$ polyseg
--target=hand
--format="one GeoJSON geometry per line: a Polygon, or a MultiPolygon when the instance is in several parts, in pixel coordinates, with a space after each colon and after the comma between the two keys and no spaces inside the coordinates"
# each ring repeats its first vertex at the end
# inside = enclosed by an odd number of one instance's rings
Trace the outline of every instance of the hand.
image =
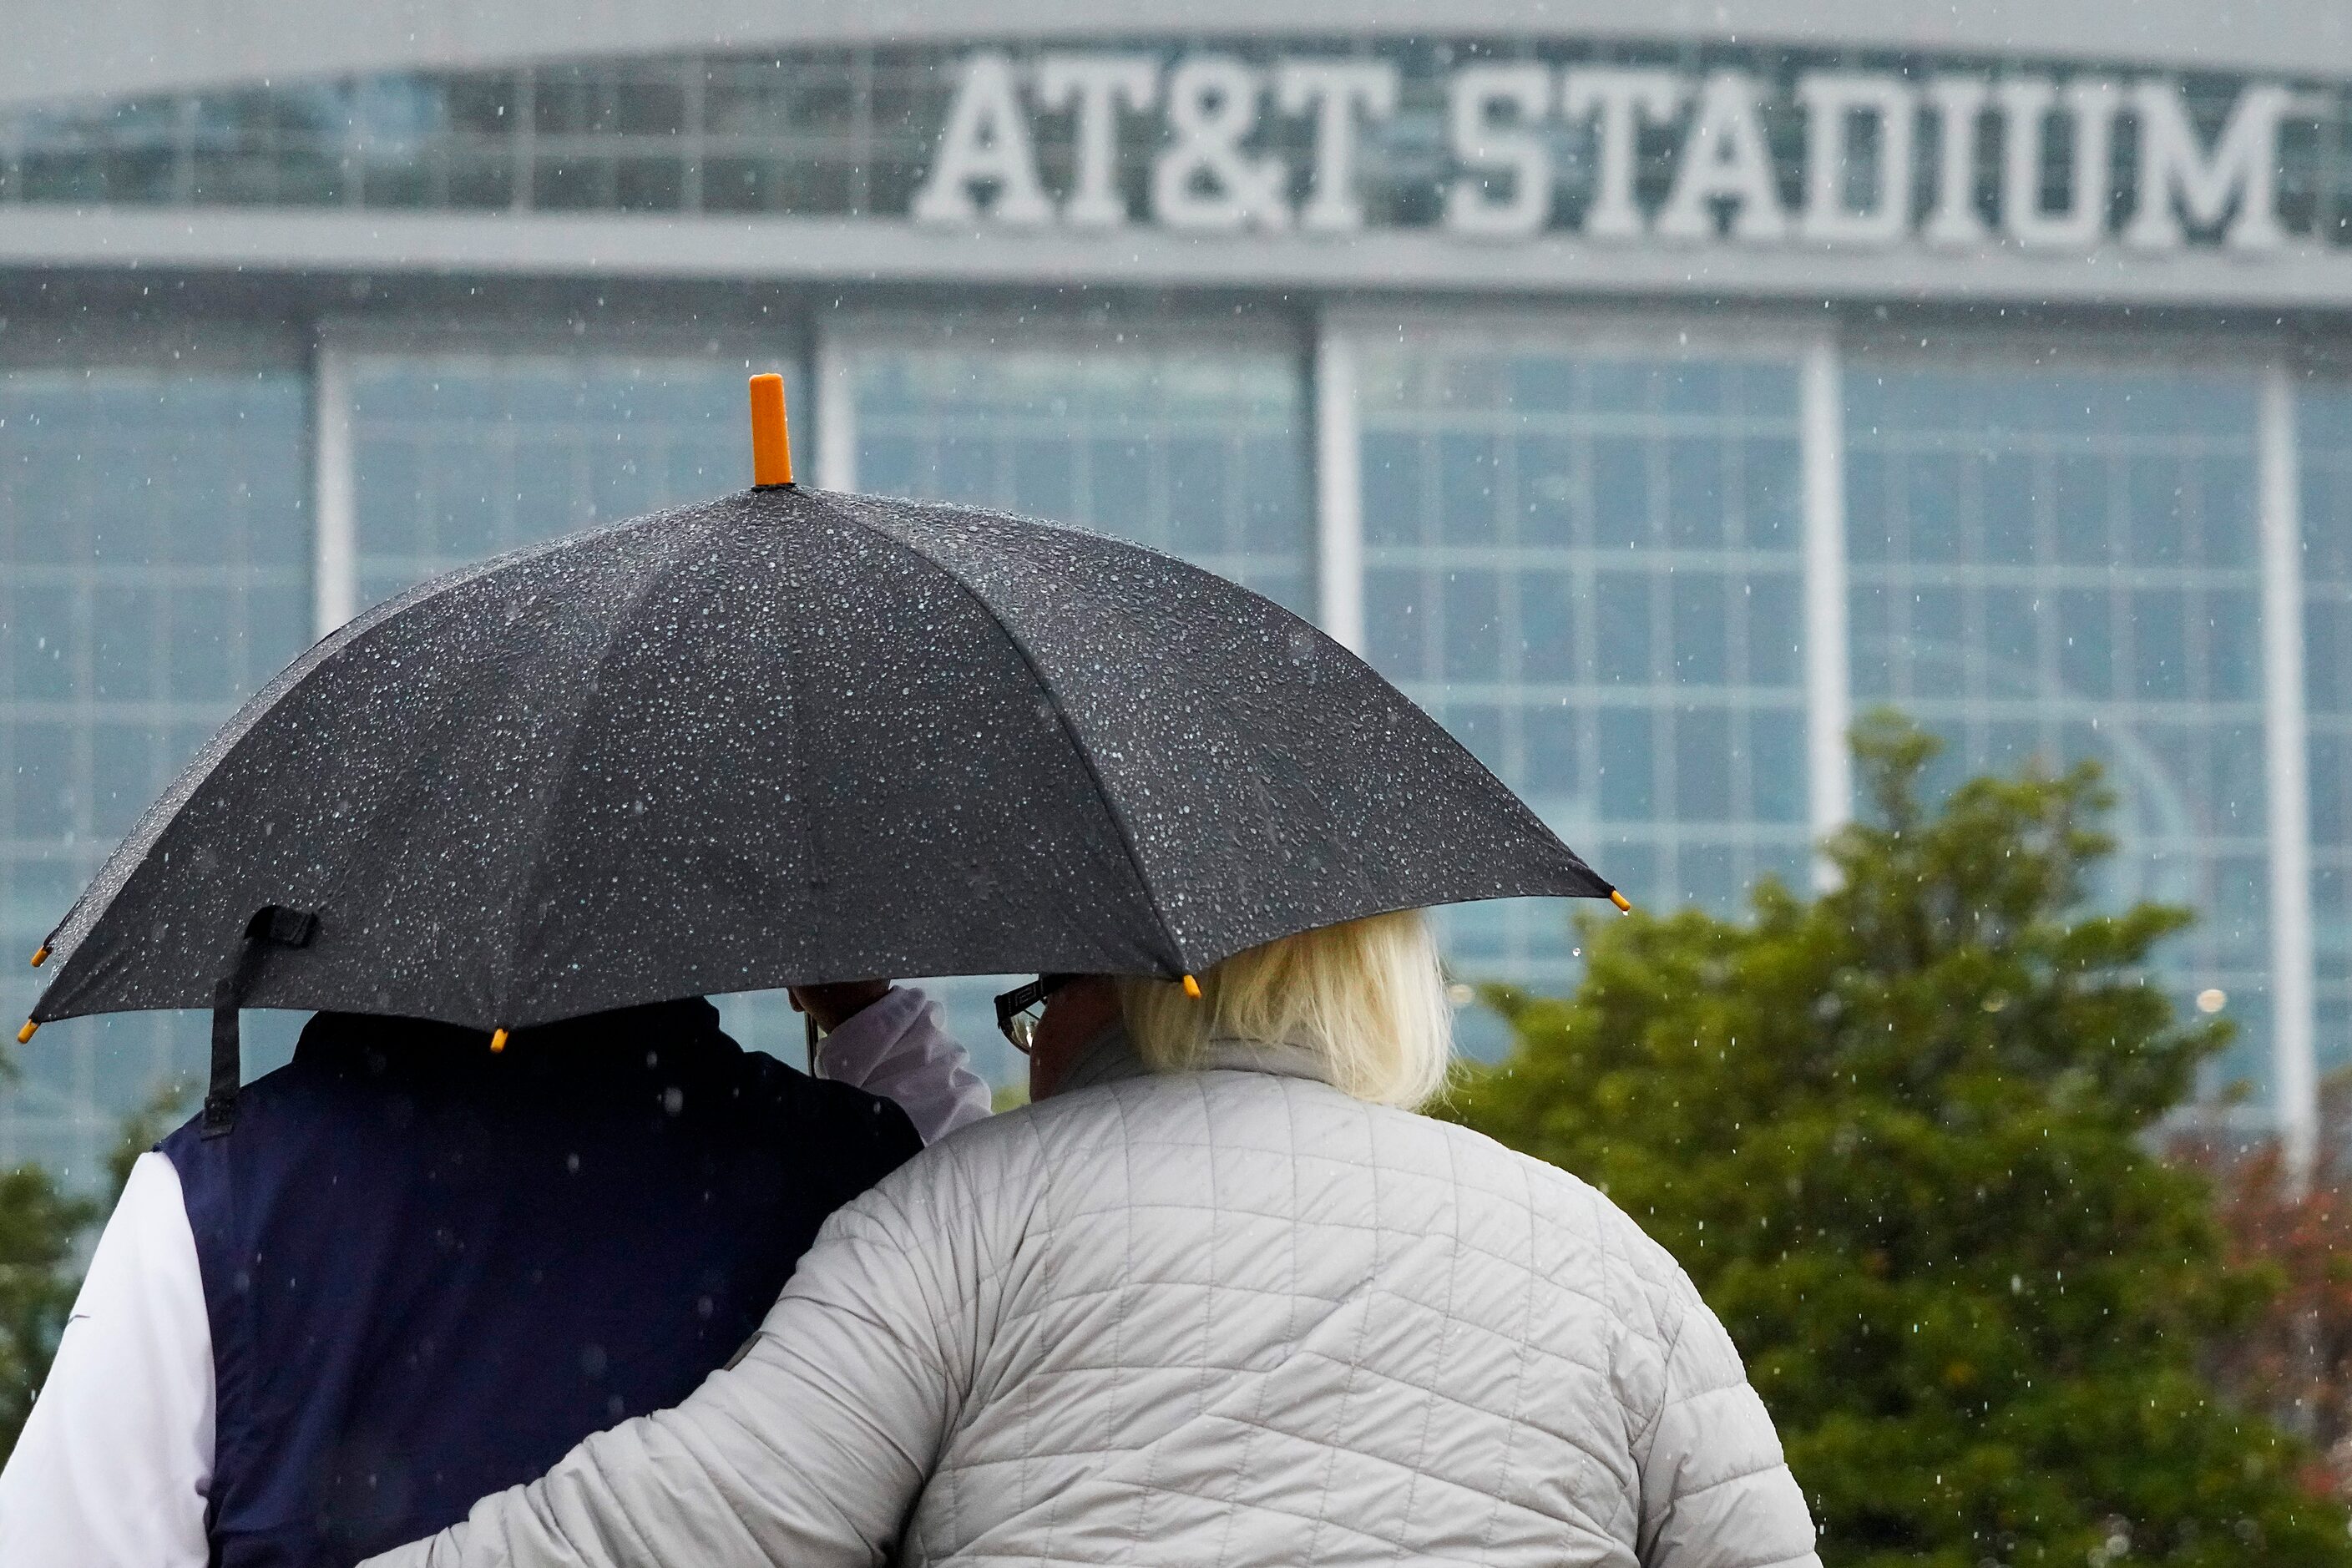
{"type": "Polygon", "coordinates": [[[869,979],[788,988],[788,996],[794,1009],[811,1015],[822,1031],[829,1034],[867,1006],[887,994],[893,983],[887,979],[869,979]]]}

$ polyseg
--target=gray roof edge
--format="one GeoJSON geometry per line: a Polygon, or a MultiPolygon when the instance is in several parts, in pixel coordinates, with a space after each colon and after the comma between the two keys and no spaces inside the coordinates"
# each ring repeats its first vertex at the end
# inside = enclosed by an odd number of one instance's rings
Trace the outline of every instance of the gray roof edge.
{"type": "Polygon", "coordinates": [[[2352,79],[2352,8],[2334,0],[1992,0],[1896,5],[1887,0],[1202,0],[1106,7],[1097,0],[999,0],[978,9],[966,0],[869,0],[854,6],[783,0],[387,0],[362,6],[320,6],[309,0],[0,0],[0,25],[13,46],[0,54],[0,105],[117,99],[157,91],[306,80],[352,73],[485,68],[560,58],[964,39],[1297,37],[1304,40],[1403,36],[1619,38],[1870,48],[2039,59],[2121,61],[2156,70],[2191,68],[2352,79]]]}

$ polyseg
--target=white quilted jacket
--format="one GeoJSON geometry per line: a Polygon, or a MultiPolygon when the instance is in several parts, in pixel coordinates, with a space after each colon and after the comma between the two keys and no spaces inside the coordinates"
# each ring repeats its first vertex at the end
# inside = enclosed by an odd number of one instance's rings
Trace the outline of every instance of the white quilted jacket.
{"type": "Polygon", "coordinates": [[[1226,1070],[1104,1082],[955,1133],[832,1218],[740,1364],[717,1373],[681,1405],[586,1439],[542,1481],[482,1500],[463,1525],[378,1563],[827,1568],[868,1563],[1144,1563],[1227,1568],[1420,1563],[1734,1568],[1817,1563],[1808,1511],[1730,1341],[1676,1264],[1607,1200],[1580,1181],[1457,1127],[1354,1101],[1314,1079],[1304,1052],[1230,1046],[1226,1070]]]}

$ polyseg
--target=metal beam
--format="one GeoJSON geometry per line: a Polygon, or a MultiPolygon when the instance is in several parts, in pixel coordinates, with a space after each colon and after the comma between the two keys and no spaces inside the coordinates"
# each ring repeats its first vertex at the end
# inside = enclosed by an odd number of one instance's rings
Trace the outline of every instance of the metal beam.
{"type": "MultiPolygon", "coordinates": [[[[1809,825],[1818,841],[1852,817],[1853,783],[1848,733],[1852,721],[1842,365],[1837,342],[1827,336],[1807,348],[1801,367],[1799,401],[1802,503],[1802,544],[1809,825]]],[[[1833,879],[1826,858],[1815,858],[1815,884],[1826,887],[1833,879]]]]}
{"type": "Polygon", "coordinates": [[[814,402],[815,405],[815,483],[819,489],[848,492],[857,488],[857,460],[856,393],[853,361],[839,328],[820,322],[815,333],[814,402]]]}
{"type": "Polygon", "coordinates": [[[1318,615],[1324,632],[1346,647],[1361,655],[1365,646],[1361,442],[1353,342],[1327,318],[1318,323],[1314,356],[1315,483],[1318,528],[1318,615]]]}
{"type": "Polygon", "coordinates": [[[351,363],[348,353],[327,341],[315,349],[312,378],[313,606],[315,637],[323,637],[341,626],[358,612],[356,490],[352,428],[351,363]]]}
{"type": "Polygon", "coordinates": [[[1064,230],[941,229],[895,218],[657,216],[652,215],[47,207],[0,207],[0,268],[349,274],[377,279],[409,276],[693,279],[809,282],[992,284],[1023,289],[1198,287],[1535,298],[1823,302],[2146,306],[2352,310],[2352,248],[2300,247],[2261,258],[2204,248],[2152,256],[2110,247],[2081,255],[2048,255],[1994,245],[1977,250],[1605,243],[1554,237],[1512,245],[1474,242],[1433,230],[1370,230],[1343,243],[1296,232],[1223,240],[1142,226],[1101,236],[1064,230]]]}
{"type": "Polygon", "coordinates": [[[2315,1042],[2307,734],[2305,707],[2299,459],[2294,378],[2285,367],[2274,365],[2264,374],[2257,415],[2258,486],[2271,963],[2273,1107],[2289,1178],[2298,1193],[2307,1185],[2316,1155],[2319,1127],[2315,1042]]]}

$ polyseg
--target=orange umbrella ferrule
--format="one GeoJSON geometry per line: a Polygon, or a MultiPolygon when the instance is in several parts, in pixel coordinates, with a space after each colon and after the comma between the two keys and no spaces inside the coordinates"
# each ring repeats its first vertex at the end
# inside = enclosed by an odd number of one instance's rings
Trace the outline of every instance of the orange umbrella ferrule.
{"type": "Polygon", "coordinates": [[[764,489],[794,484],[782,377],[777,374],[764,374],[751,377],[749,386],[755,487],[764,489]]]}
{"type": "Polygon", "coordinates": [[[1202,992],[1198,981],[1192,974],[1187,973],[1181,976],[1181,985],[1186,995],[1190,998],[1197,1000],[1202,997],[1202,992]]]}
{"type": "Polygon", "coordinates": [[[1631,912],[1632,905],[1622,893],[1613,889],[1608,893],[1612,903],[1622,912],[1631,912]]]}
{"type": "Polygon", "coordinates": [[[493,1054],[504,1051],[509,1037],[509,1031],[503,1027],[499,1027],[492,1033],[489,1043],[489,1049],[493,1054]]]}
{"type": "Polygon", "coordinates": [[[50,954],[50,949],[47,944],[43,944],[31,955],[31,967],[39,968],[47,960],[50,954]]]}
{"type": "Polygon", "coordinates": [[[17,1033],[16,1039],[20,1045],[29,1043],[39,1026],[37,1021],[27,1019],[17,1033]]]}

